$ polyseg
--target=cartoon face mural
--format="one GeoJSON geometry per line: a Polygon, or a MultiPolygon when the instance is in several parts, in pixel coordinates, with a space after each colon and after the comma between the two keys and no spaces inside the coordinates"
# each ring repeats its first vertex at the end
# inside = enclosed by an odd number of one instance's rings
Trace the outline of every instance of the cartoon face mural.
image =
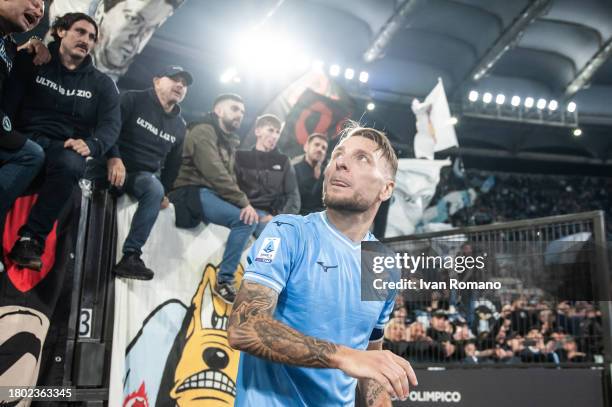
{"type": "MultiPolygon", "coordinates": [[[[187,332],[187,340],[182,354],[175,371],[175,385],[170,394],[179,407],[185,407],[204,404],[208,407],[223,406],[232,406],[236,395],[236,383],[239,360],[239,351],[232,349],[229,345],[227,335],[227,327],[232,307],[213,295],[212,288],[216,282],[216,275],[217,271],[213,265],[207,265],[201,282],[192,300],[193,313],[187,332]]],[[[239,284],[244,271],[240,265],[236,275],[239,284]]]]}

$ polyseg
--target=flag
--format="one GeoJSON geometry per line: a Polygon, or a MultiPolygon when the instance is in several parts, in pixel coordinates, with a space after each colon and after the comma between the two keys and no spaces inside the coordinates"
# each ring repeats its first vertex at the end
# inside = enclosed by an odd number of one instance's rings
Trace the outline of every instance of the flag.
{"type": "Polygon", "coordinates": [[[92,53],[97,68],[116,81],[125,74],[136,56],[142,51],[157,29],[183,4],[185,0],[111,0],[54,0],[49,7],[49,21],[53,22],[58,17],[70,12],[81,12],[89,15],[97,22],[99,31],[98,41],[92,53]]]}
{"type": "MultiPolygon", "coordinates": [[[[303,153],[303,146],[311,133],[317,132],[327,134],[329,143],[328,151],[333,150],[338,132],[342,129],[347,120],[352,118],[354,110],[354,101],[338,84],[321,72],[311,71],[300,78],[285,89],[269,104],[262,110],[260,114],[273,114],[279,117],[285,124],[278,145],[279,149],[292,158],[303,153]]],[[[247,149],[255,144],[254,128],[252,128],[243,143],[247,149]]]]}
{"type": "Polygon", "coordinates": [[[321,95],[309,89],[307,89],[300,97],[287,116],[279,142],[279,148],[291,157],[303,153],[303,146],[306,142],[309,135],[313,133],[321,133],[327,135],[329,144],[328,151],[332,151],[338,139],[338,135],[345,125],[346,121],[350,119],[352,112],[345,102],[336,101],[321,95]]]}
{"type": "Polygon", "coordinates": [[[487,193],[492,189],[495,184],[495,176],[491,175],[485,179],[480,188],[480,192],[483,193],[487,193]]]}
{"type": "Polygon", "coordinates": [[[457,157],[454,159],[453,168],[453,173],[457,178],[462,179],[463,179],[465,175],[465,171],[463,163],[461,157],[457,157]]]}
{"type": "MultiPolygon", "coordinates": [[[[52,321],[59,298],[65,283],[65,278],[73,263],[71,255],[74,251],[78,221],[78,205],[68,204],[71,206],[64,211],[46,240],[42,258],[43,266],[40,272],[18,267],[6,257],[18,237],[17,233],[21,226],[26,222],[32,207],[36,201],[38,195],[29,195],[18,198],[7,215],[4,228],[2,249],[6,271],[0,274],[0,386],[12,386],[61,385],[61,383],[41,383],[40,378],[41,370],[45,369],[42,362],[46,359],[43,355],[43,347],[47,349],[48,343],[62,339],[47,337],[51,324],[67,326],[68,314],[52,321]]],[[[32,400],[23,400],[15,404],[20,407],[28,407],[32,400]]],[[[7,403],[13,406],[14,399],[0,399],[0,404],[7,403]]]]}
{"type": "Polygon", "coordinates": [[[421,104],[417,99],[413,99],[412,109],[416,117],[417,134],[415,135],[414,142],[415,157],[422,158],[433,159],[434,152],[442,151],[452,147],[458,146],[454,125],[450,111],[442,80],[440,79],[437,84],[421,104]]]}
{"type": "Polygon", "coordinates": [[[426,209],[423,215],[422,224],[446,222],[452,214],[453,215],[461,209],[472,206],[477,195],[474,189],[470,188],[471,189],[457,191],[453,191],[447,194],[442,198],[433,206],[426,209]]]}
{"type": "Polygon", "coordinates": [[[440,169],[451,164],[450,160],[399,159],[398,164],[398,171],[396,177],[396,183],[389,211],[388,219],[393,219],[392,223],[388,221],[385,236],[386,238],[413,234],[417,225],[421,222],[423,212],[434,195],[440,179],[440,169]]]}

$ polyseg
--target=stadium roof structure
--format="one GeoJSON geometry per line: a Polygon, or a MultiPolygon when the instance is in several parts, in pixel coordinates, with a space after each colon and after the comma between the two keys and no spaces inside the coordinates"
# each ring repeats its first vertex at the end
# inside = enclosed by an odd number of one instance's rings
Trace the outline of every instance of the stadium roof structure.
{"type": "MultiPolygon", "coordinates": [[[[308,57],[339,66],[341,81],[347,67],[353,68],[356,76],[363,70],[369,73],[368,85],[354,90],[365,94],[364,101],[374,100],[377,104],[374,118],[387,124],[394,133],[411,137],[414,131],[408,112],[411,98],[425,96],[439,78],[443,79],[449,98],[461,119],[457,128],[460,144],[475,153],[496,150],[509,154],[551,154],[597,164],[612,164],[612,23],[612,2],[604,0],[264,0],[255,2],[247,0],[203,1],[188,0],[156,33],[120,84],[131,85],[151,76],[155,69],[167,63],[179,63],[192,69],[196,78],[196,91],[208,95],[204,100],[192,94],[186,108],[192,112],[206,110],[215,94],[225,91],[238,91],[246,97],[251,118],[285,86],[292,81],[290,75],[273,75],[265,79],[251,75],[247,66],[236,67],[241,79],[221,84],[219,78],[237,54],[249,52],[240,46],[239,35],[255,27],[265,29],[278,39],[290,37],[308,57]],[[582,137],[574,137],[570,128],[461,117],[460,107],[471,90],[505,95],[507,105],[512,95],[558,101],[560,111],[572,100],[577,104],[582,137]]],[[[259,55],[262,59],[276,57],[263,51],[259,55]]]]}

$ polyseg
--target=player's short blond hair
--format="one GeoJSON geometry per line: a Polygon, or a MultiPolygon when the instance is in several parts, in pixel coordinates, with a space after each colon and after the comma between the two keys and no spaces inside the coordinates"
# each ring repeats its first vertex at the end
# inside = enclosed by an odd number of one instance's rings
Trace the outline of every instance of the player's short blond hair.
{"type": "Polygon", "coordinates": [[[348,138],[357,136],[366,138],[375,142],[378,147],[376,151],[380,150],[384,159],[385,159],[389,168],[392,178],[395,179],[398,167],[398,160],[395,151],[385,133],[373,128],[363,127],[356,122],[351,122],[342,132],[341,138],[336,147],[336,148],[345,142],[348,138]]]}

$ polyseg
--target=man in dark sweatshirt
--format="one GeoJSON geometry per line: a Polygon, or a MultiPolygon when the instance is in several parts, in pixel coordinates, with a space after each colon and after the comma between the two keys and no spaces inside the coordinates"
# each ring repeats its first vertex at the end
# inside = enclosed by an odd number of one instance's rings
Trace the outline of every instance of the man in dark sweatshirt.
{"type": "Polygon", "coordinates": [[[300,207],[300,196],[294,170],[288,157],[280,152],[276,148],[280,135],[282,124],[279,118],[271,114],[265,114],[256,119],[254,132],[256,137],[256,146],[250,150],[237,151],[235,168],[240,189],[245,192],[251,204],[258,210],[259,221],[254,235],[258,236],[269,221],[278,214],[298,214],[300,207]]]}
{"type": "Polygon", "coordinates": [[[324,178],[323,173],[325,165],[324,165],[328,144],[327,138],[324,134],[316,133],[312,133],[308,138],[304,146],[305,153],[303,158],[296,159],[293,163],[299,189],[301,200],[301,205],[300,214],[305,215],[323,210],[322,191],[324,178]]]}
{"type": "MultiPolygon", "coordinates": [[[[11,120],[5,113],[0,102],[0,230],[2,230],[3,219],[14,201],[27,187],[38,172],[44,161],[44,152],[36,143],[27,140],[25,136],[14,129],[11,120]]],[[[25,32],[37,27],[44,14],[44,0],[9,0],[0,2],[0,98],[2,97],[5,81],[8,77],[13,67],[13,62],[17,49],[16,44],[10,35],[14,33],[25,32]]],[[[0,260],[0,272],[4,270],[1,258],[0,260]]]]}
{"type": "Polygon", "coordinates": [[[180,170],[174,186],[178,189],[188,189],[197,188],[202,211],[203,221],[229,227],[230,231],[217,278],[217,282],[213,291],[227,303],[233,303],[235,298],[234,275],[245,247],[258,222],[258,214],[243,191],[239,188],[235,172],[235,153],[241,139],[234,133],[240,128],[245,110],[244,104],[240,96],[233,94],[222,94],[213,102],[213,110],[200,121],[190,124],[186,137],[180,170]]]}
{"type": "Polygon", "coordinates": [[[32,65],[30,54],[18,53],[8,82],[5,86],[4,105],[16,129],[40,145],[45,152],[45,178],[37,199],[24,226],[19,231],[20,237],[9,254],[10,259],[19,266],[37,270],[42,266],[41,257],[45,240],[78,181],[84,173],[86,158],[103,156],[117,140],[120,127],[120,112],[118,91],[113,81],[94,67],[90,54],[97,40],[98,30],[95,21],[84,13],[68,13],[54,21],[51,31],[54,41],[49,44],[52,61],[37,67],[32,65]]]}
{"type": "Polygon", "coordinates": [[[122,125],[118,142],[107,154],[107,178],[111,184],[138,200],[138,207],[132,219],[129,233],[123,245],[123,256],[114,269],[115,274],[120,277],[147,280],[153,279],[154,272],[147,268],[141,258],[142,248],[147,240],[157,218],[160,209],[166,208],[169,204],[167,196],[178,173],[186,129],[179,104],[186,97],[187,89],[193,82],[192,74],[177,66],[169,66],[157,74],[153,81],[153,88],[142,91],[128,91],[121,96],[121,109],[122,125]]]}

